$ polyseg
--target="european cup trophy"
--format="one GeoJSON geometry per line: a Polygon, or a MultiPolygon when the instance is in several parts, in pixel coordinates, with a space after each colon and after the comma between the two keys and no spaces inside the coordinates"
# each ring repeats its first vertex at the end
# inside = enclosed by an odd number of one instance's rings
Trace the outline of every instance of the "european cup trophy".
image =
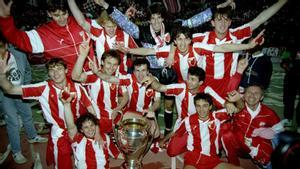
{"type": "Polygon", "coordinates": [[[117,145],[124,155],[125,157],[125,161],[123,165],[125,168],[130,169],[141,169],[142,167],[142,160],[145,155],[148,151],[152,142],[153,138],[151,134],[149,134],[149,124],[148,124],[146,119],[142,117],[136,117],[124,119],[119,123],[119,124],[114,127],[114,132],[117,145]]]}

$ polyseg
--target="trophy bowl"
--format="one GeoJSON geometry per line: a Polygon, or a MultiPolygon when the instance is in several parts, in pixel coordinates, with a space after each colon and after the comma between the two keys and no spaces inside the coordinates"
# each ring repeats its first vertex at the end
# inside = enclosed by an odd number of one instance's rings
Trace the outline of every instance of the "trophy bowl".
{"type": "Polygon", "coordinates": [[[125,161],[122,166],[128,169],[141,169],[142,167],[142,160],[144,156],[148,151],[151,145],[153,138],[149,132],[149,126],[146,119],[144,118],[138,118],[134,117],[136,118],[131,118],[122,120],[119,124],[114,127],[114,132],[117,145],[124,155],[125,157],[125,161]]]}

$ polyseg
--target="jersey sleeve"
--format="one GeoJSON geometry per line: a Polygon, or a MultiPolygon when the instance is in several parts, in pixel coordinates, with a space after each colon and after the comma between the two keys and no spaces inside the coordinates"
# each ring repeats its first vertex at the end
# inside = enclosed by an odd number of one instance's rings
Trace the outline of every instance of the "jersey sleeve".
{"type": "Polygon", "coordinates": [[[44,46],[40,36],[37,31],[37,30],[34,29],[30,31],[22,31],[16,28],[15,25],[14,20],[12,16],[6,18],[0,17],[0,27],[2,32],[4,36],[7,40],[18,48],[26,52],[33,53],[40,53],[44,52],[44,46]]]}
{"type": "Polygon", "coordinates": [[[41,82],[41,83],[25,85],[20,86],[22,87],[23,96],[22,94],[22,98],[24,99],[31,99],[38,100],[39,98],[42,94],[45,88],[46,88],[47,82],[41,82]]]}
{"type": "Polygon", "coordinates": [[[235,36],[237,40],[237,43],[241,43],[242,42],[246,39],[250,38],[252,36],[252,32],[251,28],[249,24],[245,24],[241,26],[234,29],[232,29],[228,30],[232,33],[231,34],[235,36]]]}
{"type": "Polygon", "coordinates": [[[169,46],[164,46],[160,48],[156,48],[155,50],[157,59],[158,58],[167,58],[169,56],[170,50],[170,46],[168,45],[169,46]]]}
{"type": "Polygon", "coordinates": [[[182,84],[169,84],[171,85],[166,85],[167,89],[168,90],[164,93],[167,95],[171,96],[175,96],[180,94],[185,90],[185,86],[182,84]]]}

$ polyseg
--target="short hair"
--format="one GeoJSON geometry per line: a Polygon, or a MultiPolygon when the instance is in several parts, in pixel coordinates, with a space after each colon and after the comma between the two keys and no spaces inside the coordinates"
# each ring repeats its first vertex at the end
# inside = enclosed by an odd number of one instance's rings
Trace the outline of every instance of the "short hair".
{"type": "Polygon", "coordinates": [[[48,0],[47,5],[47,11],[50,12],[56,12],[58,10],[64,11],[68,11],[69,8],[67,3],[66,0],[48,0]]]}
{"type": "Polygon", "coordinates": [[[147,69],[149,70],[150,68],[150,64],[148,60],[144,58],[136,58],[138,59],[134,60],[133,65],[133,69],[134,71],[136,66],[147,65],[147,69]]]}
{"type": "Polygon", "coordinates": [[[105,51],[102,56],[101,59],[103,62],[106,58],[110,57],[115,58],[117,60],[119,65],[120,65],[121,61],[120,55],[118,51],[114,50],[107,50],[109,51],[105,51]]]}
{"type": "Polygon", "coordinates": [[[166,9],[165,9],[163,4],[159,2],[154,2],[156,3],[152,3],[147,9],[146,13],[146,17],[150,20],[152,15],[154,14],[158,14],[162,16],[160,17],[164,17],[166,13],[166,9]]]}
{"type": "Polygon", "coordinates": [[[225,16],[230,19],[232,19],[232,8],[229,6],[222,8],[217,8],[213,13],[213,19],[214,19],[220,16],[225,16]]]}
{"type": "Polygon", "coordinates": [[[194,67],[190,67],[188,70],[188,74],[190,75],[197,76],[199,79],[199,81],[204,81],[205,79],[205,71],[201,68],[197,66],[192,66],[194,67]]]}
{"type": "Polygon", "coordinates": [[[261,84],[257,83],[251,83],[253,84],[249,84],[245,89],[245,93],[246,92],[248,88],[252,87],[256,87],[260,88],[261,92],[262,90],[262,96],[264,93],[264,88],[261,84]]]}
{"type": "Polygon", "coordinates": [[[108,21],[113,23],[113,24],[117,25],[115,21],[110,17],[106,11],[107,10],[103,10],[97,20],[97,23],[101,25],[104,25],[107,21],[108,23],[108,21]]]}
{"type": "Polygon", "coordinates": [[[182,34],[187,38],[191,39],[192,41],[192,34],[191,29],[187,27],[183,27],[183,26],[177,24],[177,26],[172,29],[172,40],[174,40],[182,34]]]}
{"type": "Polygon", "coordinates": [[[46,64],[46,67],[48,71],[49,69],[49,68],[54,66],[57,65],[63,65],[66,70],[67,66],[64,61],[63,59],[59,58],[55,57],[57,58],[53,58],[49,60],[46,64]]]}
{"type": "Polygon", "coordinates": [[[82,115],[76,120],[76,124],[75,122],[78,132],[83,133],[81,132],[82,126],[82,124],[87,121],[91,121],[96,125],[98,125],[98,121],[96,117],[93,115],[89,113],[86,113],[82,115]]]}
{"type": "Polygon", "coordinates": [[[213,103],[213,100],[211,96],[211,95],[204,93],[198,93],[194,98],[194,104],[196,104],[196,101],[200,100],[204,100],[208,102],[210,106],[211,105],[212,107],[213,103]]]}

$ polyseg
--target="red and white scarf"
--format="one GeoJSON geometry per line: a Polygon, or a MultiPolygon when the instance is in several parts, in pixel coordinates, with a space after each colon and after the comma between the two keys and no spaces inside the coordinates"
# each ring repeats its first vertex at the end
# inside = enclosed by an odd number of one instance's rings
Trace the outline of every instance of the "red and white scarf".
{"type": "Polygon", "coordinates": [[[165,34],[165,27],[163,23],[161,25],[160,36],[156,35],[155,31],[154,30],[151,25],[150,23],[150,32],[152,36],[156,43],[156,47],[161,47],[166,45],[166,41],[167,43],[170,42],[170,34],[168,33],[165,34]]]}

